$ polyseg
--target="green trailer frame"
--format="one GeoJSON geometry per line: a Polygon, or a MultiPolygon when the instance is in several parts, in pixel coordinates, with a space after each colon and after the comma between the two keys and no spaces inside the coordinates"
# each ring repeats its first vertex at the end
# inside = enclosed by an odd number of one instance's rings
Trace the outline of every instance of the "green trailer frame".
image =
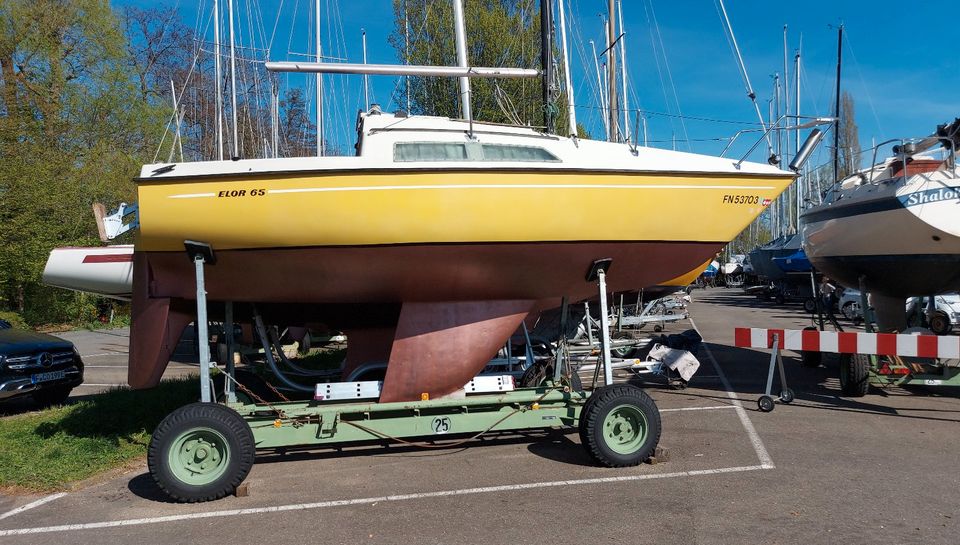
{"type": "MultiPolygon", "coordinates": [[[[454,439],[458,445],[487,433],[577,427],[581,442],[594,462],[609,467],[634,466],[652,457],[658,444],[661,426],[659,411],[651,398],[637,386],[613,383],[607,315],[605,273],[611,260],[599,260],[590,267],[586,280],[597,282],[600,298],[605,386],[589,392],[573,389],[561,375],[562,363],[554,366],[554,373],[539,386],[489,394],[462,395],[416,401],[384,403],[370,402],[290,401],[279,403],[254,403],[256,395],[240,402],[237,389],[252,393],[236,380],[231,357],[225,369],[224,403],[216,402],[209,378],[211,369],[209,344],[200,341],[200,402],[182,407],[168,415],[153,433],[148,451],[148,468],[158,486],[174,500],[189,502],[215,500],[235,491],[250,471],[258,449],[335,447],[382,442],[435,446],[439,440],[454,439]]],[[[197,291],[197,330],[199,339],[208,339],[204,266],[216,262],[212,247],[203,243],[185,240],[186,251],[195,265],[197,291]]],[[[232,327],[226,326],[228,353],[232,352],[232,327]]],[[[225,323],[232,323],[231,305],[227,303],[225,323]]],[[[438,446],[452,446],[449,441],[438,446]]]]}
{"type": "Polygon", "coordinates": [[[226,404],[246,420],[252,430],[257,448],[275,448],[296,445],[324,446],[358,442],[421,438],[437,439],[446,436],[526,429],[571,427],[576,425],[589,396],[587,392],[574,392],[564,387],[545,386],[540,388],[520,389],[495,395],[483,394],[457,399],[442,399],[411,402],[367,403],[288,402],[274,405],[226,404]]]}

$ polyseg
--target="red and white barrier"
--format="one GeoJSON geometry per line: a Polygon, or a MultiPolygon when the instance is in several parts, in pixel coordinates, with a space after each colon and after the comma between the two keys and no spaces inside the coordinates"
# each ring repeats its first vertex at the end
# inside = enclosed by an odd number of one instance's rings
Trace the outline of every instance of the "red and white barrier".
{"type": "Polygon", "coordinates": [[[773,348],[773,335],[778,335],[781,340],[779,348],[797,351],[814,351],[834,353],[863,354],[948,359],[960,359],[960,337],[956,336],[917,335],[903,334],[847,332],[808,330],[795,330],[752,328],[735,328],[735,346],[746,348],[773,348]]]}

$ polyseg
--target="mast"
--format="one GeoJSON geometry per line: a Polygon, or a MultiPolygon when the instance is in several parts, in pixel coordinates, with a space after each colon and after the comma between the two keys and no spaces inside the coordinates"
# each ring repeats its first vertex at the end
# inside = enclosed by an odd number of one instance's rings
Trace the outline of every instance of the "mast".
{"type": "Polygon", "coordinates": [[[833,159],[834,175],[835,181],[839,181],[840,176],[839,169],[839,162],[840,144],[839,140],[841,117],[841,80],[842,58],[843,24],[841,23],[838,30],[837,68],[836,66],[835,108],[834,111],[835,116],[834,135],[834,154],[833,159]]]}
{"type": "MultiPolygon", "coordinates": [[[[317,73],[316,78],[316,118],[317,156],[321,156],[325,155],[324,133],[323,96],[324,98],[323,73],[317,73]]],[[[316,44],[316,55],[318,64],[323,62],[322,53],[321,28],[321,0],[316,0],[315,4],[316,28],[315,38],[316,44]]]]}
{"type": "Polygon", "coordinates": [[[237,118],[236,77],[235,37],[234,32],[234,15],[233,0],[228,0],[229,20],[230,57],[231,67],[231,97],[233,146],[233,158],[239,158],[239,154],[237,118]]]}
{"type": "MultiPolygon", "coordinates": [[[[467,67],[468,65],[466,46],[465,25],[463,6],[463,0],[453,0],[453,6],[456,37],[456,52],[459,67],[467,67]]],[[[471,86],[469,78],[465,77],[459,77],[461,104],[461,111],[463,118],[472,122],[471,95],[471,86]]]]}
{"type": "Polygon", "coordinates": [[[220,24],[218,0],[213,0],[213,7],[214,29],[214,49],[215,71],[216,103],[216,107],[217,127],[216,131],[217,153],[217,159],[223,161],[223,130],[222,115],[223,101],[221,85],[222,80],[220,52],[220,24]]]}
{"type": "Polygon", "coordinates": [[[620,60],[623,108],[624,115],[623,115],[625,134],[624,140],[629,142],[631,138],[631,133],[629,117],[629,103],[626,59],[625,34],[623,19],[623,13],[622,0],[617,0],[618,9],[620,40],[620,52],[621,60],[620,60]]]}
{"type": "Polygon", "coordinates": [[[552,0],[540,0],[541,28],[541,52],[542,80],[542,91],[545,132],[551,134],[555,133],[555,116],[552,103],[553,63],[552,16],[552,0]]]}
{"type": "MultiPolygon", "coordinates": [[[[409,37],[409,25],[407,4],[407,0],[404,0],[403,6],[404,12],[404,36],[405,58],[405,64],[410,64],[409,37]]],[[[405,76],[406,104],[406,112],[410,115],[412,106],[410,84],[410,80],[409,76],[405,76]]]]}
{"type": "Polygon", "coordinates": [[[279,158],[279,82],[272,78],[271,90],[272,98],[271,109],[272,129],[271,134],[273,153],[274,158],[279,158]]]}
{"type": "MultiPolygon", "coordinates": [[[[370,107],[369,92],[369,76],[365,74],[363,75],[364,97],[364,110],[366,110],[370,107]]],[[[362,50],[363,64],[367,65],[367,48],[366,33],[364,29],[361,29],[362,35],[362,50]]]]}
{"type": "Polygon", "coordinates": [[[607,53],[608,85],[610,136],[609,141],[614,142],[619,142],[619,116],[617,102],[617,89],[616,53],[614,46],[616,38],[614,21],[616,16],[615,9],[615,0],[608,0],[608,12],[609,14],[607,24],[608,49],[607,53]]]}
{"type": "Polygon", "coordinates": [[[574,90],[572,84],[572,78],[569,59],[565,17],[565,0],[559,0],[559,12],[561,36],[561,46],[564,66],[565,86],[567,97],[568,118],[569,124],[568,130],[570,136],[577,136],[577,125],[574,98],[574,90]]]}

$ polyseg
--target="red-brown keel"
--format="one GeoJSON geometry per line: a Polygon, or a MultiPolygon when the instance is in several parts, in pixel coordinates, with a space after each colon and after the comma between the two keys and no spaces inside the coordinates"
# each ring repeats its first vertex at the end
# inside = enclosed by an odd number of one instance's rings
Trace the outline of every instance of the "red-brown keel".
{"type": "Polygon", "coordinates": [[[424,392],[433,398],[449,394],[460,388],[472,379],[500,349],[534,306],[534,300],[450,302],[442,303],[404,303],[401,313],[380,398],[380,402],[390,402],[419,400],[424,392]]]}

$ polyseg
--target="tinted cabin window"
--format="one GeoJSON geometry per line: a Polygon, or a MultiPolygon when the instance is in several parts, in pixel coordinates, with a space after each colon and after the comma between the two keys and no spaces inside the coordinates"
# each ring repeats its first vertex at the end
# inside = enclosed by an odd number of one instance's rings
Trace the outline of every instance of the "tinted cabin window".
{"type": "Polygon", "coordinates": [[[521,146],[494,144],[464,143],[396,143],[394,153],[394,161],[399,162],[483,161],[494,162],[559,162],[558,158],[543,148],[531,146],[521,146]]]}
{"type": "Polygon", "coordinates": [[[483,144],[482,147],[484,160],[489,161],[502,161],[525,162],[529,161],[538,162],[547,162],[558,161],[558,158],[543,148],[527,146],[517,146],[505,145],[483,144]]]}

